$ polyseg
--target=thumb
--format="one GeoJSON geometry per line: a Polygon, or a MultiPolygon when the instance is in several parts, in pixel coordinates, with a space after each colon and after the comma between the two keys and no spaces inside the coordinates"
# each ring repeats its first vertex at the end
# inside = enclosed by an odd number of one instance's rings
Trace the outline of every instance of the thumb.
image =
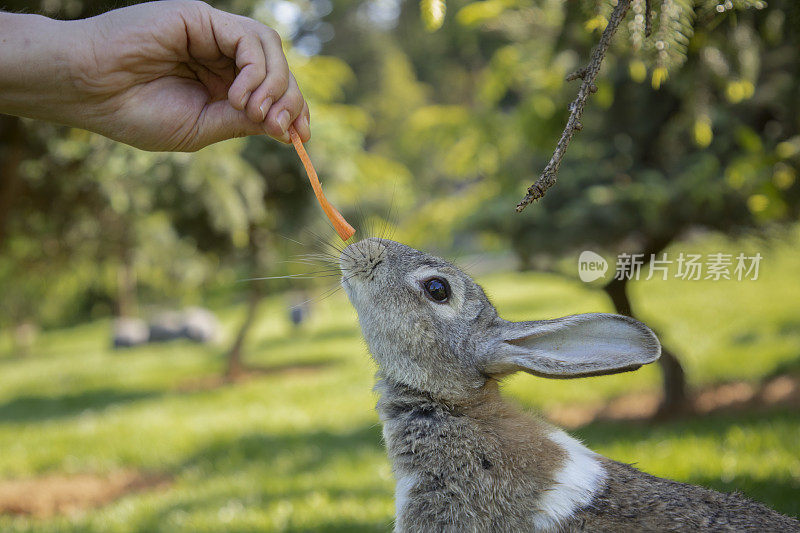
{"type": "Polygon", "coordinates": [[[214,143],[233,138],[254,135],[265,135],[263,124],[251,121],[244,112],[233,108],[227,99],[210,103],[206,106],[191,145],[186,147],[187,150],[197,150],[214,143]]]}

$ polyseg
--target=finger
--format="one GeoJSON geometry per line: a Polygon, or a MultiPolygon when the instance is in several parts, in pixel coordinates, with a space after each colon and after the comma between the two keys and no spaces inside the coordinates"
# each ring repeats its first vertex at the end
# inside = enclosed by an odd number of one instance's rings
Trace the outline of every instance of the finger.
{"type": "MultiPolygon", "coordinates": [[[[267,61],[261,39],[261,33],[276,33],[269,28],[248,18],[234,15],[208,7],[207,12],[214,42],[218,48],[218,53],[234,60],[238,72],[228,91],[228,98],[234,109],[243,110],[249,102],[252,92],[262,84],[266,76],[266,69],[267,61]]],[[[189,34],[189,42],[192,43],[194,34],[203,31],[202,27],[194,28],[186,26],[189,34]]],[[[201,60],[212,60],[213,52],[204,49],[201,60]]]]}
{"type": "Polygon", "coordinates": [[[303,109],[305,102],[293,75],[290,74],[288,88],[282,97],[271,106],[264,124],[264,131],[272,137],[285,143],[289,143],[290,139],[287,131],[289,126],[297,119],[303,109]]]}
{"type": "Polygon", "coordinates": [[[227,99],[208,104],[198,124],[193,136],[187,140],[187,146],[181,148],[187,151],[193,151],[217,142],[237,137],[243,137],[249,135],[263,135],[262,125],[250,120],[246,113],[233,107],[227,99]]]}
{"type": "Polygon", "coordinates": [[[303,108],[298,118],[294,121],[294,125],[303,143],[308,142],[311,136],[310,125],[310,114],[307,102],[304,102],[303,108]]]}
{"type": "Polygon", "coordinates": [[[261,39],[267,66],[267,74],[262,84],[253,92],[247,109],[248,115],[253,121],[263,122],[272,104],[280,99],[288,89],[290,76],[288,65],[282,47],[280,37],[273,31],[261,33],[261,39]]]}
{"type": "Polygon", "coordinates": [[[266,62],[260,40],[257,35],[251,33],[241,37],[236,47],[235,56],[236,65],[239,71],[228,91],[228,99],[233,107],[240,110],[244,110],[253,92],[264,81],[266,74],[266,62]]]}

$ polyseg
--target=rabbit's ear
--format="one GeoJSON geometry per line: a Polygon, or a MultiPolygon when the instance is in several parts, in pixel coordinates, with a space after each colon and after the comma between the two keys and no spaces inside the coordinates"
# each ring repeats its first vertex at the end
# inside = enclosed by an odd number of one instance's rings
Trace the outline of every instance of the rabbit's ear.
{"type": "Polygon", "coordinates": [[[660,344],[654,333],[642,323],[626,316],[607,314],[580,314],[552,320],[518,323],[501,321],[496,325],[495,336],[487,354],[483,370],[486,374],[499,376],[522,370],[538,375],[555,378],[567,378],[609,374],[634,370],[659,358],[661,349],[660,344]]]}

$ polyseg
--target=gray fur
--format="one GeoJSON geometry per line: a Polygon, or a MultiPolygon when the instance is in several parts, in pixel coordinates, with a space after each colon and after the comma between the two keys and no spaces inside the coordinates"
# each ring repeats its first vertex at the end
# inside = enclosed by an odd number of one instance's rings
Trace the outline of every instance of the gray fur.
{"type": "Polygon", "coordinates": [[[415,481],[405,505],[398,503],[395,531],[483,532],[488,531],[531,531],[533,522],[532,503],[550,486],[552,474],[564,457],[563,451],[553,442],[540,436],[551,429],[545,422],[531,420],[529,426],[518,426],[519,417],[512,412],[499,414],[492,404],[497,390],[485,390],[470,403],[449,404],[384,378],[376,387],[381,394],[377,409],[384,424],[384,438],[397,480],[411,476],[415,481]]]}
{"type": "Polygon", "coordinates": [[[674,532],[800,532],[800,523],[761,504],[748,499],[737,493],[721,493],[702,487],[660,478],[644,473],[629,465],[603,458],[604,466],[610,474],[607,486],[590,507],[581,511],[558,531],[567,532],[577,531],[615,533],[621,531],[674,532]]]}
{"type": "Polygon", "coordinates": [[[347,247],[340,258],[344,288],[357,311],[364,336],[379,367],[377,390],[381,395],[377,408],[384,427],[384,437],[397,482],[397,513],[395,529],[400,532],[569,531],[675,531],[800,530],[798,522],[741,497],[653,477],[592,453],[542,420],[519,412],[500,398],[497,379],[518,369],[556,378],[630,371],[659,357],[659,342],[647,327],[632,319],[610,315],[579,315],[551,321],[512,323],[501,319],[479,285],[452,264],[392,241],[370,238],[347,247]],[[439,304],[426,296],[421,279],[429,275],[445,278],[453,289],[451,299],[439,304]]]}

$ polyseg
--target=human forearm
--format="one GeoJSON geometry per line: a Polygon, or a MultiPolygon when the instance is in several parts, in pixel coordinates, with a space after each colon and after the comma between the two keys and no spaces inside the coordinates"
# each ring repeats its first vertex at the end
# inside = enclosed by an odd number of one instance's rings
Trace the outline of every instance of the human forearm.
{"type": "Polygon", "coordinates": [[[80,106],[83,96],[76,86],[74,72],[75,60],[86,40],[83,34],[82,21],[58,21],[37,15],[0,13],[0,113],[5,113],[71,124],[75,123],[75,108],[80,106]]]}
{"type": "Polygon", "coordinates": [[[0,112],[59,122],[97,132],[108,137],[147,150],[195,150],[212,143],[237,136],[265,134],[289,143],[288,126],[293,124],[305,142],[310,136],[308,107],[286,61],[278,33],[254,20],[215,9],[203,2],[190,0],[167,0],[134,5],[80,21],[57,21],[34,15],[0,13],[0,112]]]}

